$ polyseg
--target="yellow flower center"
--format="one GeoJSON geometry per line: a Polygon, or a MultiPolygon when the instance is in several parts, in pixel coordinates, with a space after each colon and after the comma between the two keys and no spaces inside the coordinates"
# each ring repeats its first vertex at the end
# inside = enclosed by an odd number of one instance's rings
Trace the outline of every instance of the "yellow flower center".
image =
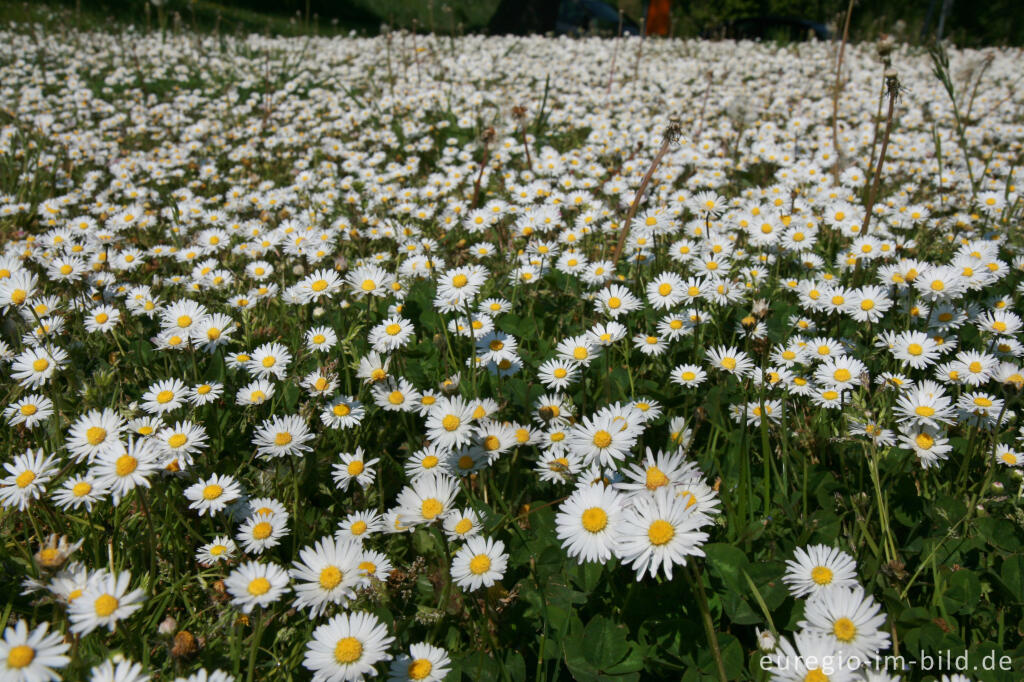
{"type": "Polygon", "coordinates": [[[457,429],[461,425],[461,420],[457,416],[449,414],[445,416],[442,420],[442,426],[446,431],[451,432],[457,429]]]}
{"type": "Polygon", "coordinates": [[[472,529],[473,525],[472,521],[467,518],[463,518],[455,525],[454,530],[458,535],[464,535],[472,529]]]}
{"type": "Polygon", "coordinates": [[[35,657],[35,651],[32,647],[25,645],[18,645],[11,648],[8,654],[6,663],[9,668],[19,669],[24,668],[31,664],[35,657]]]}
{"type": "Polygon", "coordinates": [[[811,572],[811,579],[818,585],[827,585],[831,583],[833,579],[833,573],[831,569],[823,566],[815,566],[811,572]]]}
{"type": "Polygon", "coordinates": [[[209,551],[212,556],[219,556],[223,554],[227,551],[227,546],[220,544],[218,544],[211,547],[209,551]]]}
{"type": "Polygon", "coordinates": [[[431,469],[435,467],[439,464],[439,459],[433,455],[429,455],[424,457],[421,464],[424,469],[431,469]]]}
{"type": "Polygon", "coordinates": [[[608,521],[607,513],[599,507],[592,507],[584,511],[581,519],[584,529],[591,533],[598,533],[606,528],[608,521]]]}
{"type": "Polygon", "coordinates": [[[207,500],[213,500],[218,498],[223,494],[223,489],[220,485],[214,484],[206,486],[203,490],[203,498],[207,500]]]}
{"type": "Polygon", "coordinates": [[[396,405],[402,404],[404,401],[404,394],[400,391],[396,390],[391,392],[388,396],[388,400],[391,404],[396,405]]]}
{"type": "Polygon", "coordinates": [[[321,570],[319,577],[319,583],[322,588],[326,590],[332,590],[340,584],[343,578],[342,572],[336,566],[328,566],[321,570]]]}
{"type": "Polygon", "coordinates": [[[736,369],[737,363],[736,359],[732,357],[726,357],[721,359],[720,365],[727,370],[732,371],[736,369]]]}
{"type": "Polygon", "coordinates": [[[116,474],[121,477],[126,476],[132,473],[137,469],[138,461],[135,457],[125,454],[118,458],[115,465],[116,474]]]}
{"type": "Polygon", "coordinates": [[[851,375],[850,371],[844,368],[840,368],[834,372],[834,378],[836,381],[843,382],[849,381],[851,379],[851,375]]]}
{"type": "Polygon", "coordinates": [[[282,446],[287,445],[291,443],[293,439],[292,435],[288,432],[280,432],[275,435],[274,441],[275,445],[282,446]]]}
{"type": "Polygon", "coordinates": [[[107,617],[114,613],[117,609],[119,605],[118,599],[111,595],[107,594],[103,594],[94,601],[94,610],[97,616],[102,618],[107,617]]]}
{"type": "Polygon", "coordinates": [[[610,297],[607,302],[608,307],[614,309],[618,309],[622,304],[621,298],[615,297],[610,297]]]}
{"type": "Polygon", "coordinates": [[[915,408],[915,413],[920,416],[925,417],[929,417],[935,414],[935,410],[931,407],[922,405],[915,408]]]}
{"type": "Polygon", "coordinates": [[[26,470],[16,477],[16,485],[20,488],[24,488],[30,485],[36,479],[36,474],[30,470],[26,470]]]}
{"type": "Polygon", "coordinates": [[[668,283],[662,283],[658,288],[659,295],[664,296],[668,296],[672,291],[672,286],[668,283]]]}
{"type": "Polygon", "coordinates": [[[347,471],[350,476],[357,476],[364,471],[364,463],[360,460],[354,460],[349,463],[347,467],[347,471]]]}
{"type": "Polygon", "coordinates": [[[265,521],[263,521],[254,525],[252,529],[252,534],[255,539],[262,540],[270,536],[272,532],[272,527],[270,523],[265,521]]]}
{"type": "Polygon", "coordinates": [[[319,279],[312,283],[311,288],[313,291],[318,292],[324,291],[328,287],[328,282],[323,279],[319,279]]]}
{"type": "Polygon", "coordinates": [[[49,366],[49,362],[44,358],[39,358],[33,362],[32,366],[34,371],[38,372],[42,372],[46,370],[49,366]]]}
{"type": "Polygon", "coordinates": [[[267,356],[262,359],[261,363],[264,368],[269,368],[274,366],[276,362],[276,358],[273,356],[267,356]]]}
{"type": "Polygon", "coordinates": [[[596,432],[593,437],[593,444],[599,448],[606,448],[611,444],[612,440],[611,434],[603,429],[596,432]]]}
{"type": "Polygon", "coordinates": [[[907,352],[912,355],[917,356],[921,355],[924,349],[920,344],[914,343],[910,343],[907,348],[907,352]]]}
{"type": "Polygon", "coordinates": [[[443,505],[437,498],[426,498],[421,505],[421,513],[424,518],[431,520],[438,516],[443,510],[443,505]]]}
{"type": "Polygon", "coordinates": [[[180,328],[186,328],[192,325],[193,320],[190,316],[186,315],[182,315],[177,319],[177,323],[180,328]]]}
{"type": "Polygon", "coordinates": [[[468,284],[468,277],[463,274],[458,274],[452,278],[452,285],[458,288],[462,288],[468,284]]]}
{"type": "Polygon", "coordinates": [[[829,677],[818,668],[811,670],[805,675],[803,682],[829,682],[829,677]]]}
{"type": "Polygon", "coordinates": [[[409,678],[413,680],[421,680],[427,678],[432,671],[433,665],[429,660],[421,658],[415,660],[408,666],[407,673],[409,678]]]}
{"type": "Polygon", "coordinates": [[[257,577],[250,582],[247,589],[251,596],[261,596],[267,593],[270,589],[271,585],[268,579],[264,577],[257,577]]]}
{"type": "Polygon", "coordinates": [[[645,486],[650,490],[655,490],[658,488],[668,484],[669,480],[666,474],[656,466],[651,466],[646,471],[646,479],[645,486]]]}
{"type": "Polygon", "coordinates": [[[659,519],[651,523],[648,530],[648,536],[650,541],[653,545],[660,546],[665,544],[672,540],[675,534],[675,529],[672,524],[664,520],[659,519]]]}
{"type": "Polygon", "coordinates": [[[842,642],[849,643],[855,639],[857,632],[857,628],[849,618],[843,617],[835,620],[833,627],[833,631],[837,639],[842,642]]]}
{"type": "Polygon", "coordinates": [[[171,401],[175,397],[173,392],[169,390],[163,390],[158,393],[156,397],[156,401],[160,404],[165,404],[171,401]]]}
{"type": "Polygon", "coordinates": [[[469,571],[475,575],[480,575],[487,572],[490,568],[492,563],[490,557],[485,554],[478,554],[472,558],[469,564],[469,571]]]}
{"type": "Polygon", "coordinates": [[[340,664],[345,665],[353,663],[361,658],[363,651],[363,646],[361,642],[354,637],[345,637],[336,644],[334,651],[335,660],[340,664]]]}
{"type": "Polygon", "coordinates": [[[88,494],[92,491],[92,485],[87,482],[83,481],[74,485],[72,489],[72,494],[76,497],[80,497],[84,496],[88,494]]]}

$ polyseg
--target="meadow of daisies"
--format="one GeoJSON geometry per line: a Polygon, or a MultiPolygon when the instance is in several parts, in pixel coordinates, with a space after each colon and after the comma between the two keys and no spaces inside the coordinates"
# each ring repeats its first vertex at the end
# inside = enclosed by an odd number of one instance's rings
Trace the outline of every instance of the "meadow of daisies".
{"type": "Polygon", "coordinates": [[[507,680],[1019,680],[1024,673],[1024,511],[1021,506],[1022,273],[1022,201],[1016,185],[1024,138],[1019,50],[928,51],[891,44],[774,44],[411,35],[282,39],[111,29],[103,34],[19,24],[0,29],[0,286],[3,413],[0,495],[0,680],[507,680]]]}

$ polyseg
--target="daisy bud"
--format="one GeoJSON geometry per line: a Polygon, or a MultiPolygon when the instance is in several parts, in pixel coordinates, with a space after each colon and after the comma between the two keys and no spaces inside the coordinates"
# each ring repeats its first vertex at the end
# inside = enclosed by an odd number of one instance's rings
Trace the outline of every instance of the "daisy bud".
{"type": "Polygon", "coordinates": [[[777,643],[775,636],[769,631],[763,631],[758,628],[756,628],[757,639],[759,648],[763,652],[771,652],[775,650],[777,643]]]}

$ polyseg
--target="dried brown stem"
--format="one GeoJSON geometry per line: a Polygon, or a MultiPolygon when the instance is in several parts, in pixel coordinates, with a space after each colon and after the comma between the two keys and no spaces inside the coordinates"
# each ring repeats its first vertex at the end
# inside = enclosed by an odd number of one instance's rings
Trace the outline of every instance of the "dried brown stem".
{"type": "Polygon", "coordinates": [[[871,188],[869,192],[865,215],[862,225],[861,234],[866,236],[869,228],[875,202],[880,184],[882,169],[884,164],[891,131],[892,127],[896,100],[899,94],[899,83],[896,76],[887,74],[886,79],[886,85],[889,98],[886,125],[884,132],[877,166],[873,175],[871,188]]]}

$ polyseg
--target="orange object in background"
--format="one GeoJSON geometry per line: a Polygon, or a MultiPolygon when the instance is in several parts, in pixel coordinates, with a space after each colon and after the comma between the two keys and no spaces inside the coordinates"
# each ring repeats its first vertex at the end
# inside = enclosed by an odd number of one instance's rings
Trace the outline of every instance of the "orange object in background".
{"type": "Polygon", "coordinates": [[[655,35],[668,36],[670,32],[670,14],[671,0],[650,0],[647,13],[645,25],[645,33],[648,35],[655,35]]]}

